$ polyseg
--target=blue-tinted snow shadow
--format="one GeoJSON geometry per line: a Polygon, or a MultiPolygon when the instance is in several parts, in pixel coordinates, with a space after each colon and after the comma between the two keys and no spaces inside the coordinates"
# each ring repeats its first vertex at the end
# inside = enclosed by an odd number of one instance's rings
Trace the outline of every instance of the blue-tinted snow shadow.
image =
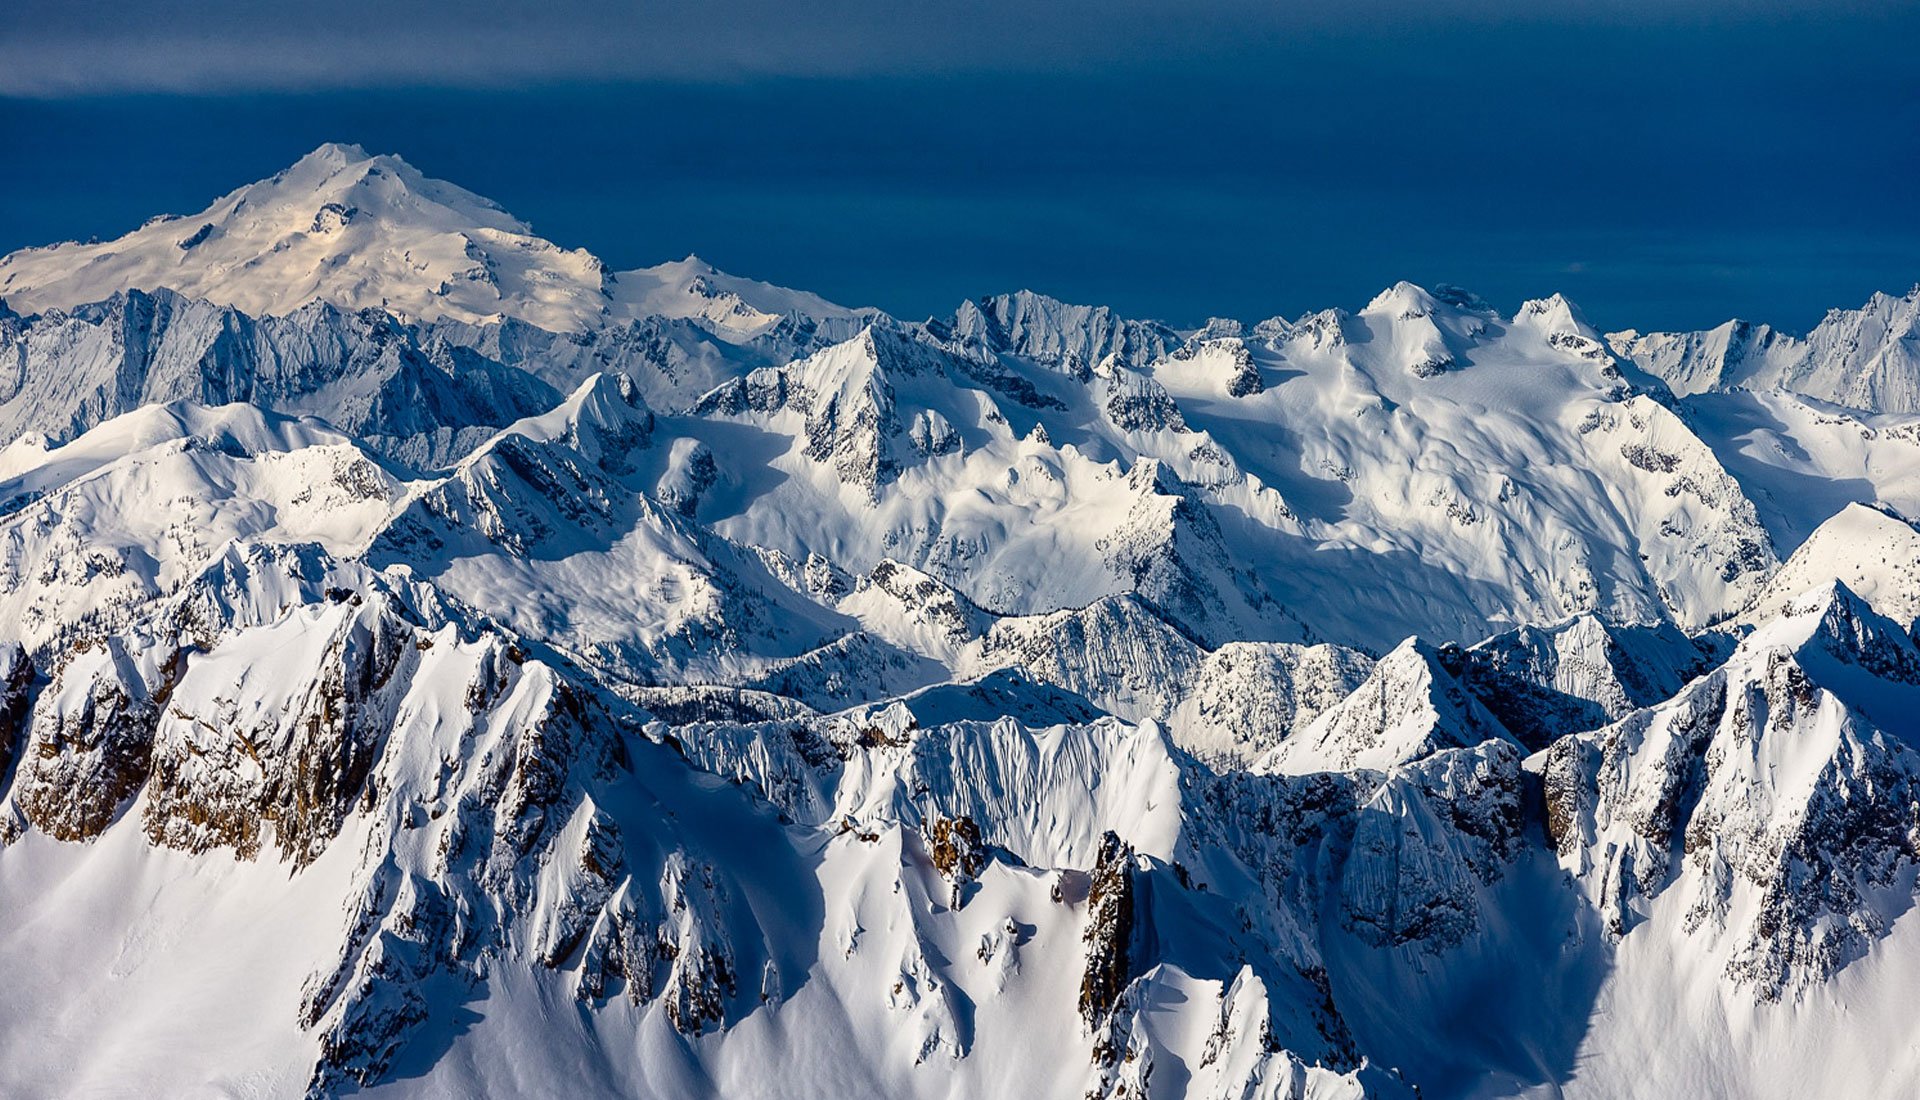
{"type": "MultiPolygon", "coordinates": [[[[429,1007],[425,1019],[413,1030],[405,1034],[387,1070],[372,1085],[377,1087],[426,1078],[473,1028],[484,1020],[484,1014],[469,1007],[485,999],[485,983],[468,983],[451,975],[441,974],[428,980],[419,991],[429,1007]]],[[[362,1090],[348,1085],[339,1095],[354,1095],[362,1090]]]]}
{"type": "Polygon", "coordinates": [[[1462,575],[1402,549],[1382,550],[1325,544],[1270,528],[1235,504],[1215,503],[1211,509],[1238,562],[1253,570],[1267,589],[1298,620],[1313,624],[1318,639],[1384,652],[1414,633],[1433,641],[1477,642],[1497,629],[1488,620],[1463,609],[1477,609],[1487,617],[1509,606],[1512,595],[1494,582],[1462,575]]]}
{"type": "MultiPolygon", "coordinates": [[[[1238,400],[1199,399],[1183,401],[1180,406],[1190,425],[1207,433],[1230,449],[1238,466],[1281,494],[1289,508],[1304,518],[1331,524],[1341,522],[1354,498],[1351,488],[1334,471],[1309,469],[1301,435],[1276,416],[1248,415],[1238,400]]],[[[1259,366],[1260,374],[1268,390],[1278,389],[1294,379],[1307,377],[1307,372],[1294,368],[1259,366]]]]}
{"type": "MultiPolygon", "coordinates": [[[[696,513],[701,522],[709,524],[744,513],[759,499],[781,486],[789,477],[772,463],[795,446],[795,439],[750,425],[725,420],[658,416],[656,451],[663,458],[670,447],[663,445],[676,435],[685,435],[703,441],[712,452],[722,477],[702,498],[696,513]]],[[[656,481],[661,470],[649,470],[656,481]]]]}
{"type": "MultiPolygon", "coordinates": [[[[1334,912],[1323,916],[1323,945],[1335,1001],[1361,1049],[1377,1062],[1395,1067],[1430,1100],[1458,1100],[1487,1095],[1515,1095],[1541,1085],[1559,1087],[1576,1077],[1579,1053],[1612,962],[1612,951],[1593,911],[1544,847],[1531,847],[1482,898],[1479,927],[1460,945],[1434,953],[1420,946],[1374,948],[1345,931],[1334,912]]],[[[1329,892],[1329,909],[1338,904],[1336,890],[1329,892]]]]}
{"type": "MultiPolygon", "coordinates": [[[[708,865],[721,877],[717,909],[733,951],[737,987],[724,997],[724,1031],[758,1012],[777,1011],[811,981],[826,911],[817,871],[822,846],[787,824],[773,806],[734,783],[692,767],[669,747],[637,739],[629,741],[630,772],[592,791],[599,811],[613,819],[624,841],[626,866],[641,894],[655,893],[667,855],[684,851],[690,871],[687,890],[698,895],[708,865]],[[770,960],[778,976],[777,992],[763,1001],[761,977],[770,960]]],[[[679,1094],[707,1073],[697,1045],[665,1022],[658,1000],[630,1006],[625,979],[611,975],[601,996],[587,1003],[574,997],[572,980],[582,956],[579,947],[553,971],[514,958],[494,957],[489,967],[494,976],[470,984],[450,974],[438,974],[421,987],[429,1009],[425,1020],[405,1034],[393,1062],[374,1084],[374,1091],[431,1075],[459,1044],[498,1041],[485,1023],[486,1013],[469,1007],[488,998],[491,982],[506,979],[521,994],[545,998],[540,1014],[549,1029],[530,1056],[542,1064],[575,1066],[581,1078],[560,1090],[593,1091],[585,1082],[630,1080],[637,1043],[645,1076],[663,1082],[661,1095],[679,1094]]]]}
{"type": "Polygon", "coordinates": [[[647,829],[661,848],[683,845],[691,856],[726,871],[731,898],[725,914],[730,921],[755,924],[760,935],[750,939],[736,923],[734,943],[740,990],[725,1022],[728,1027],[757,1006],[762,964],[771,959],[779,976],[779,1004],[791,998],[811,977],[825,920],[824,894],[816,872],[822,853],[811,834],[798,835],[774,806],[748,793],[748,789],[712,774],[694,769],[669,748],[642,741],[632,744],[635,797],[620,808],[623,829],[647,829]]]}
{"type": "Polygon", "coordinates": [[[1851,503],[1874,503],[1879,493],[1871,481],[1863,478],[1825,478],[1776,465],[1746,452],[1746,446],[1759,433],[1771,433],[1770,439],[1779,442],[1789,460],[1808,462],[1811,458],[1794,438],[1792,428],[1773,415],[1764,404],[1748,393],[1701,394],[1683,399],[1682,407],[1696,418],[1696,429],[1725,469],[1735,478],[1755,505],[1761,521],[1781,557],[1787,557],[1805,541],[1813,529],[1851,503]]]}

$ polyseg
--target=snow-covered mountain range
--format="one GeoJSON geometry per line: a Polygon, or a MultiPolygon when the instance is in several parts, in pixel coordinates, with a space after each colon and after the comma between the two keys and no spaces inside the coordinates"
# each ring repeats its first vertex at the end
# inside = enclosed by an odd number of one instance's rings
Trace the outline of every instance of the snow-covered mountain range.
{"type": "Polygon", "coordinates": [[[1825,401],[1884,412],[1920,413],[1920,284],[1901,297],[1877,292],[1860,310],[1831,309],[1823,321],[1802,338],[1767,326],[1734,319],[1708,331],[1688,334],[1621,332],[1608,337],[1617,351],[1665,380],[1674,392],[1684,394],[1733,389],[1787,389],[1825,401]]]}
{"type": "Polygon", "coordinates": [[[333,144],[189,217],[159,217],[114,242],[32,249],[0,259],[0,921],[0,1095],[1290,1097],[1911,1095],[1920,1083],[1904,992],[1920,953],[1920,645],[1920,379],[1914,295],[1835,313],[1804,339],[1738,323],[1697,335],[1598,333],[1558,295],[1502,311],[1461,289],[1396,284],[1360,308],[1183,329],[1019,291],[913,322],[724,274],[695,259],[621,273],[396,158],[333,144]]]}

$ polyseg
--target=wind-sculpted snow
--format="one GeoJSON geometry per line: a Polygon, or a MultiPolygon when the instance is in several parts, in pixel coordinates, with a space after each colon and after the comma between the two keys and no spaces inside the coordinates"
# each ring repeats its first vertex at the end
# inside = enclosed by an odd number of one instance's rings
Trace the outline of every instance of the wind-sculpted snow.
{"type": "Polygon", "coordinates": [[[681,261],[625,273],[544,241],[488,201],[351,146],[332,146],[188,219],[159,219],[116,242],[24,251],[0,261],[0,618],[0,1094],[778,1097],[1308,1098],[1911,1095],[1915,882],[1920,879],[1919,591],[1920,428],[1901,408],[1901,299],[1834,316],[1806,341],[1746,327],[1689,338],[1615,336],[1626,362],[1557,294],[1504,314],[1462,289],[1395,284],[1361,308],[1182,329],[1020,291],[913,324],[681,261]]]}

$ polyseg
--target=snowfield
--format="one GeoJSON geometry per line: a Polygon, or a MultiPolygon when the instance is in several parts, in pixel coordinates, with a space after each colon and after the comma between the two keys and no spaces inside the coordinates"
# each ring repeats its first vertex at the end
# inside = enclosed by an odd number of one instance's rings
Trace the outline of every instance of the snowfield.
{"type": "Polygon", "coordinates": [[[1920,379],[1914,294],[1835,312],[1805,338],[1738,321],[1698,334],[1598,333],[1558,294],[1503,311],[1458,288],[1396,284],[1360,308],[1182,329],[1020,290],[916,324],[682,261],[626,273],[546,241],[488,200],[351,145],[326,145],[273,178],[104,243],[28,249],[0,263],[0,1094],[70,1096],[1362,1098],[1920,1095],[1920,1036],[1907,1005],[1920,942],[1920,379]]]}

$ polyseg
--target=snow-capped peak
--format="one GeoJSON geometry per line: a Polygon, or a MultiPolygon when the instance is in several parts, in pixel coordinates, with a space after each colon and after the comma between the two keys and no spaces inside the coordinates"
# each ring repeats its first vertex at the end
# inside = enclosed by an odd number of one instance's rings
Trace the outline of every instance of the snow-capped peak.
{"type": "Polygon", "coordinates": [[[951,325],[957,334],[1035,361],[1062,367],[1090,367],[1112,357],[1126,366],[1139,368],[1179,346],[1180,340],[1172,330],[1156,322],[1125,319],[1104,306],[1074,305],[1034,291],[1024,290],[961,303],[951,325]]]}
{"type": "Polygon", "coordinates": [[[1530,299],[1522,304],[1512,319],[1513,325],[1535,328],[1544,333],[1564,333],[1598,340],[1599,336],[1576,306],[1561,294],[1555,293],[1543,299],[1530,299]]]}
{"type": "MultiPolygon", "coordinates": [[[[916,325],[725,273],[696,256],[622,274],[545,242],[495,204],[354,145],[330,144],[190,219],[158,218],[111,245],[48,248],[0,260],[0,274],[37,317],[0,309],[0,1026],[0,1095],[506,1093],[550,1079],[603,1095],[1164,1097],[1486,1095],[1664,1096],[1679,1080],[1720,1096],[1915,1095],[1920,1063],[1875,1061],[1911,1038],[1920,710],[1920,527],[1855,499],[1920,500],[1920,417],[1869,417],[1779,394],[1672,395],[1635,385],[1563,297],[1530,302],[1511,320],[1457,288],[1396,283],[1359,310],[1184,330],[1019,291],[916,325]]],[[[1914,300],[1880,296],[1794,348],[1860,349],[1879,394],[1899,395],[1914,300]]]]}
{"type": "Polygon", "coordinates": [[[623,469],[630,451],[644,445],[653,428],[653,417],[631,380],[625,376],[596,373],[581,383],[567,399],[550,411],[514,422],[476,450],[475,455],[485,452],[501,438],[518,435],[537,442],[561,442],[607,469],[623,469]]]}
{"type": "Polygon", "coordinates": [[[0,258],[0,298],[20,314],[72,308],[133,289],[168,289],[257,315],[281,316],[317,300],[346,309],[378,308],[408,319],[478,323],[512,318],[554,331],[575,332],[634,317],[661,316],[705,321],[725,339],[756,337],[788,315],[843,319],[856,314],[816,296],[727,275],[695,257],[614,275],[597,256],[552,244],[491,200],[424,174],[396,155],[370,155],[358,145],[328,142],[268,179],[234,190],[195,215],[156,218],[112,242],[28,249],[0,258]]]}
{"type": "Polygon", "coordinates": [[[1614,346],[1650,373],[1663,377],[1676,393],[1686,395],[1739,388],[1760,391],[1778,389],[1861,410],[1886,413],[1920,412],[1920,311],[1920,285],[1900,296],[1878,291],[1859,309],[1833,309],[1804,339],[1761,324],[1736,319],[1703,331],[1686,333],[1622,331],[1611,336],[1614,346]]]}
{"type": "Polygon", "coordinates": [[[1740,618],[1748,624],[1764,624],[1788,612],[1805,593],[1839,581],[1877,611],[1905,625],[1920,617],[1920,527],[1885,505],[1850,504],[1821,524],[1783,565],[1740,618]]]}
{"type": "Polygon", "coordinates": [[[584,250],[565,250],[533,235],[529,227],[490,201],[457,186],[427,177],[395,155],[370,156],[357,146],[329,143],[273,177],[230,192],[196,215],[151,221],[115,241],[27,250],[0,259],[0,294],[21,312],[68,308],[130,289],[167,288],[259,315],[283,315],[317,299],[346,309],[383,308],[405,317],[476,322],[512,316],[552,329],[576,330],[606,317],[605,265],[584,250]]]}
{"type": "Polygon", "coordinates": [[[728,274],[690,253],[685,259],[622,272],[613,277],[611,295],[623,317],[653,315],[706,321],[723,335],[743,339],[759,336],[788,317],[863,323],[877,316],[877,311],[849,309],[814,294],[728,274]]]}
{"type": "Polygon", "coordinates": [[[1450,747],[1472,747],[1490,740],[1514,741],[1513,737],[1446,669],[1436,648],[1418,638],[1409,638],[1380,660],[1366,680],[1350,696],[1321,713],[1308,727],[1286,740],[1258,766],[1262,770],[1285,774],[1365,769],[1388,770],[1450,747]]]}
{"type": "Polygon", "coordinates": [[[1439,305],[1434,296],[1426,289],[1409,281],[1401,280],[1374,297],[1360,313],[1364,315],[1382,315],[1400,319],[1409,319],[1430,316],[1439,305]]]}
{"type": "MultiPolygon", "coordinates": [[[[1742,653],[1755,653],[1774,648],[1800,652],[1803,660],[1831,658],[1845,664],[1867,668],[1883,679],[1907,685],[1920,685],[1920,653],[1907,629],[1877,612],[1840,580],[1833,580],[1814,586],[1786,604],[1781,617],[1755,631],[1741,643],[1742,653]]],[[[1882,722],[1893,716],[1881,714],[1882,722]]]]}
{"type": "MultiPolygon", "coordinates": [[[[359,214],[398,221],[435,221],[445,218],[449,228],[487,228],[528,235],[532,230],[491,200],[453,184],[429,178],[397,154],[372,155],[356,144],[326,143],[270,179],[242,189],[231,213],[240,214],[244,205],[302,207],[311,199],[350,201],[359,214]]],[[[351,219],[344,210],[339,213],[343,224],[351,219]]]]}

